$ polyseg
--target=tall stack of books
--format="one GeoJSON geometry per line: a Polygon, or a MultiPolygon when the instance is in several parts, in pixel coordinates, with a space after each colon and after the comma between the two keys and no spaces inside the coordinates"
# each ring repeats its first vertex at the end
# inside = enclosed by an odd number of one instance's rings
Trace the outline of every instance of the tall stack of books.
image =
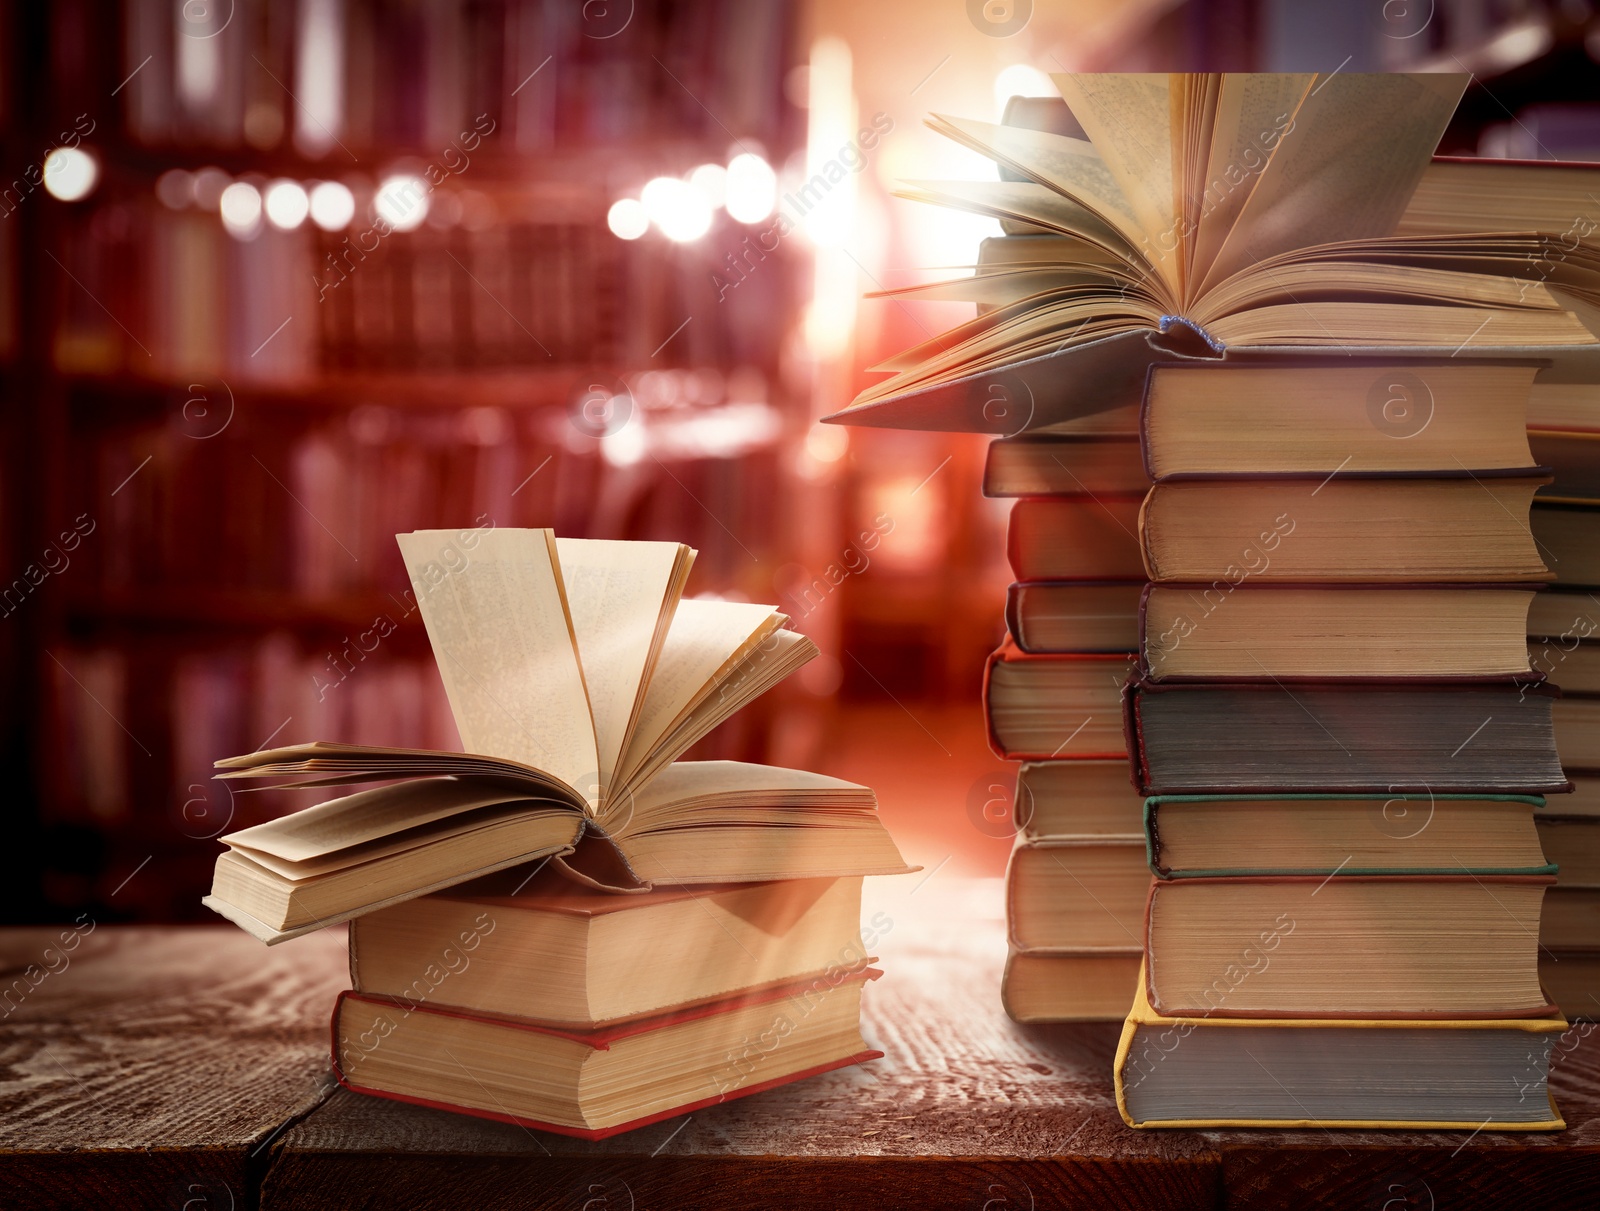
{"type": "MultiPolygon", "coordinates": [[[[1545,793],[1571,789],[1555,755],[1554,688],[1532,672],[1526,640],[1530,606],[1550,572],[1528,530],[1530,503],[1546,478],[1527,445],[1525,421],[1534,378],[1600,382],[1600,339],[1587,321],[1600,297],[1600,253],[1571,219],[1586,212],[1592,173],[1429,160],[1467,82],[1465,76],[1333,75],[1056,76],[1081,139],[1059,122],[1023,129],[938,117],[933,126],[1003,166],[1002,182],[921,182],[907,195],[994,216],[1022,240],[963,280],[910,287],[893,294],[974,301],[977,318],[886,364],[894,373],[833,419],[848,423],[1018,433],[1137,403],[1150,487],[1138,514],[1145,575],[1138,662],[1123,701],[1152,879],[1142,930],[1144,964],[1115,1065],[1119,1107],[1130,1125],[1415,1125],[1549,1129],[1561,1124],[1546,1091],[1551,1043],[1565,1025],[1538,982],[1538,920],[1551,875],[1534,821],[1545,793]]],[[[1048,753],[1084,721],[1045,709],[1073,676],[1034,674],[1040,692],[997,709],[1010,651],[998,656],[988,685],[995,733],[1013,752],[1048,753]]],[[[1090,657],[1034,659],[1076,672],[1090,657]]]]}
{"type": "Polygon", "coordinates": [[[1555,706],[1557,748],[1575,793],[1549,805],[1537,817],[1544,853],[1558,868],[1556,885],[1547,893],[1541,923],[1541,978],[1567,1018],[1600,1019],[1600,603],[1595,596],[1600,587],[1600,389],[1588,384],[1536,385],[1529,413],[1529,439],[1535,459],[1552,470],[1554,481],[1540,490],[1533,507],[1532,530],[1553,573],[1553,586],[1537,600],[1529,616],[1529,651],[1533,669],[1561,686],[1562,696],[1555,706]]]}
{"type": "Polygon", "coordinates": [[[986,706],[992,747],[1002,756],[1021,761],[1013,803],[1017,841],[1006,876],[1009,957],[1001,989],[1005,1008],[1018,1021],[1121,1020],[1137,978],[1142,914],[1148,880],[1138,797],[1129,786],[1119,707],[1120,687],[1136,651],[1138,602],[1145,580],[1138,539],[1138,509],[1148,483],[1139,448],[1136,412],[1121,409],[1057,426],[1056,431],[994,441],[989,448],[983,491],[990,497],[1019,498],[1011,510],[1008,551],[1014,576],[1006,607],[1008,637],[986,669],[986,706]]]}
{"type": "Polygon", "coordinates": [[[695,552],[679,544],[556,539],[549,530],[414,531],[399,541],[466,753],[308,742],[224,760],[222,776],[304,787],[379,784],[225,836],[207,905],[270,944],[349,919],[353,987],[334,1007],[333,1062],[340,1081],[356,1091],[595,1138],[876,1056],[859,1034],[860,990],[876,973],[860,926],[861,876],[907,870],[866,788],[812,773],[732,762],[676,761],[697,739],[810,659],[817,649],[769,606],[682,598],[695,552]]]}

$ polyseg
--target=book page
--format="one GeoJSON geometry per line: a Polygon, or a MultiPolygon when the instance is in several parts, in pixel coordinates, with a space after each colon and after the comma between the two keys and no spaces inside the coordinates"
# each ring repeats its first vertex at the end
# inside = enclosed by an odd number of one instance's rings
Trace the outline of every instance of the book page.
{"type": "MultiPolygon", "coordinates": [[[[458,814],[494,805],[517,802],[533,807],[526,789],[460,781],[452,778],[427,778],[398,783],[337,798],[268,822],[222,836],[224,844],[299,864],[387,838],[458,814]]],[[[549,809],[567,813],[575,823],[581,818],[570,805],[550,803],[549,809]]]]}
{"type": "Polygon", "coordinates": [[[1232,228],[1316,78],[1314,73],[1227,73],[1222,76],[1208,159],[1202,180],[1190,183],[1199,200],[1193,243],[1193,283],[1203,281],[1232,228]]]}
{"type": "Polygon", "coordinates": [[[1051,76],[1075,117],[1079,121],[1136,218],[1143,237],[1135,243],[1175,287],[1178,282],[1179,198],[1174,179],[1172,126],[1174,100],[1173,78],[1161,73],[1070,73],[1051,76]]]}
{"type": "Polygon", "coordinates": [[[718,675],[748,649],[781,626],[783,617],[770,605],[691,599],[680,602],[658,659],[631,742],[617,769],[622,781],[642,765],[680,717],[713,686],[718,675]]]}
{"type": "Polygon", "coordinates": [[[1465,74],[1336,74],[1322,76],[1305,97],[1252,190],[1200,290],[1263,259],[1300,246],[1391,235],[1418,184],[1470,78],[1465,74]]]}
{"type": "Polygon", "coordinates": [[[593,715],[599,786],[608,787],[635,720],[694,558],[691,550],[678,543],[557,538],[556,543],[568,605],[593,715]]]}
{"type": "Polygon", "coordinates": [[[490,530],[427,530],[397,536],[464,748],[487,755],[509,757],[544,770],[574,788],[591,803],[597,802],[596,788],[576,784],[595,775],[598,761],[589,702],[566,606],[553,533],[547,530],[498,529],[490,530]]]}
{"type": "Polygon", "coordinates": [[[1108,223],[1135,249],[1145,245],[1145,231],[1124,194],[1095,147],[1087,141],[1031,130],[936,115],[928,124],[933,129],[1077,201],[1108,223]]]}

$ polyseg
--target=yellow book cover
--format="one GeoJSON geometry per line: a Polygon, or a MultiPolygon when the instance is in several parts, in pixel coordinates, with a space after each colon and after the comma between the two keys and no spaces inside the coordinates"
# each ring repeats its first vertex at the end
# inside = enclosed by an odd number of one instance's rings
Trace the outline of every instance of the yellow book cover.
{"type": "Polygon", "coordinates": [[[1174,1018],[1158,1014],[1150,1007],[1143,966],[1114,1060],[1116,1102],[1120,1114],[1131,1127],[1315,1127],[1552,1131],[1566,1128],[1547,1086],[1549,1056],[1567,1023],[1561,1018],[1485,1020],[1399,1019],[1174,1018]],[[1363,1118],[1349,1111],[1354,1103],[1399,1106],[1405,1098],[1421,1114],[1363,1118]],[[1275,1033],[1308,1030],[1324,1032],[1315,1049],[1272,1044],[1275,1033]],[[1234,1082],[1240,1113],[1226,1113],[1230,1078],[1241,1071],[1260,1082],[1255,1092],[1234,1082]],[[1164,1105],[1138,1090],[1150,1078],[1166,1076],[1164,1105]],[[1246,1100],[1258,1111],[1278,1100],[1295,1108],[1281,1115],[1244,1114],[1246,1100]],[[1477,1115],[1440,1112],[1442,1103],[1477,1115]],[[1304,1062],[1298,1074],[1287,1067],[1289,1062],[1304,1062]],[[1184,1047],[1194,1037],[1204,1043],[1184,1047]],[[1187,1098],[1178,1083],[1193,1091],[1187,1098]]]}

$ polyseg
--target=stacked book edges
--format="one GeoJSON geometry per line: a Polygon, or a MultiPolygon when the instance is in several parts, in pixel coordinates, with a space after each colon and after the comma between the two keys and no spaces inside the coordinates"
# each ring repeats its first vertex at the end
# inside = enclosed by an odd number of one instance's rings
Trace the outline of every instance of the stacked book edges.
{"type": "Polygon", "coordinates": [[[860,924],[862,876],[908,871],[867,788],[814,773],[734,762],[677,761],[695,741],[817,653],[771,606],[684,598],[694,551],[678,544],[557,539],[548,530],[419,531],[399,538],[465,753],[306,742],[220,761],[221,775],[291,789],[362,788],[225,834],[208,905],[270,944],[348,920],[352,986],[334,1009],[334,1067],[350,1089],[595,1138],[878,1055],[860,1038],[860,988],[876,974],[860,924]]]}
{"type": "Polygon", "coordinates": [[[1600,689],[1586,592],[1600,584],[1591,495],[1599,485],[1600,250],[1569,222],[1600,178],[1594,166],[1476,164],[1430,158],[1467,82],[1465,76],[1058,75],[1064,102],[1015,101],[1003,127],[937,117],[932,126],[998,163],[1000,182],[918,182],[907,195],[999,218],[1006,235],[986,242],[971,276],[885,293],[975,302],[976,318],[880,366],[890,375],[831,420],[994,433],[984,489],[1012,498],[1007,641],[989,662],[984,699],[995,752],[1023,761],[1007,895],[1012,947],[1005,1003],[1022,1020],[1126,1017],[1115,1073],[1119,1106],[1130,1125],[1351,1125],[1560,1128],[1546,1089],[1552,1041],[1566,1026],[1549,988],[1570,1003],[1596,965],[1595,890],[1571,882],[1588,874],[1587,771],[1600,768],[1599,711],[1556,683],[1600,689]],[[1576,859],[1560,871],[1543,849],[1550,836],[1576,859]],[[1572,812],[1551,811],[1543,797],[1578,789],[1572,812]],[[1106,776],[1122,762],[1133,789],[1116,793],[1106,776]]]}

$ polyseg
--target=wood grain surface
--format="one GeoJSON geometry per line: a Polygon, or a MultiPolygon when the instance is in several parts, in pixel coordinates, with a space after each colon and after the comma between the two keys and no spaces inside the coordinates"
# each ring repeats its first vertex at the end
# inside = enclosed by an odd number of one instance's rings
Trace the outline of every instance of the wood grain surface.
{"type": "MultiPolygon", "coordinates": [[[[334,932],[268,950],[231,929],[96,930],[64,970],[47,978],[0,1025],[4,1116],[0,1134],[0,1205],[315,1208],[569,1208],[578,1210],[723,1207],[1181,1208],[1593,1208],[1600,1199],[1600,1029],[1576,1027],[1556,1050],[1555,1089],[1570,1129],[1552,1135],[1332,1131],[1131,1131],[1116,1116],[1110,1078],[1115,1025],[1019,1027],[1004,1018],[997,994],[1003,951],[998,884],[921,876],[879,881],[867,909],[890,923],[876,948],[887,976],[867,989],[865,1034],[886,1058],[595,1143],[327,1090],[326,1016],[343,977],[342,936],[334,932]]],[[[55,935],[13,930],[0,947],[6,965],[24,964],[55,935]]]]}

